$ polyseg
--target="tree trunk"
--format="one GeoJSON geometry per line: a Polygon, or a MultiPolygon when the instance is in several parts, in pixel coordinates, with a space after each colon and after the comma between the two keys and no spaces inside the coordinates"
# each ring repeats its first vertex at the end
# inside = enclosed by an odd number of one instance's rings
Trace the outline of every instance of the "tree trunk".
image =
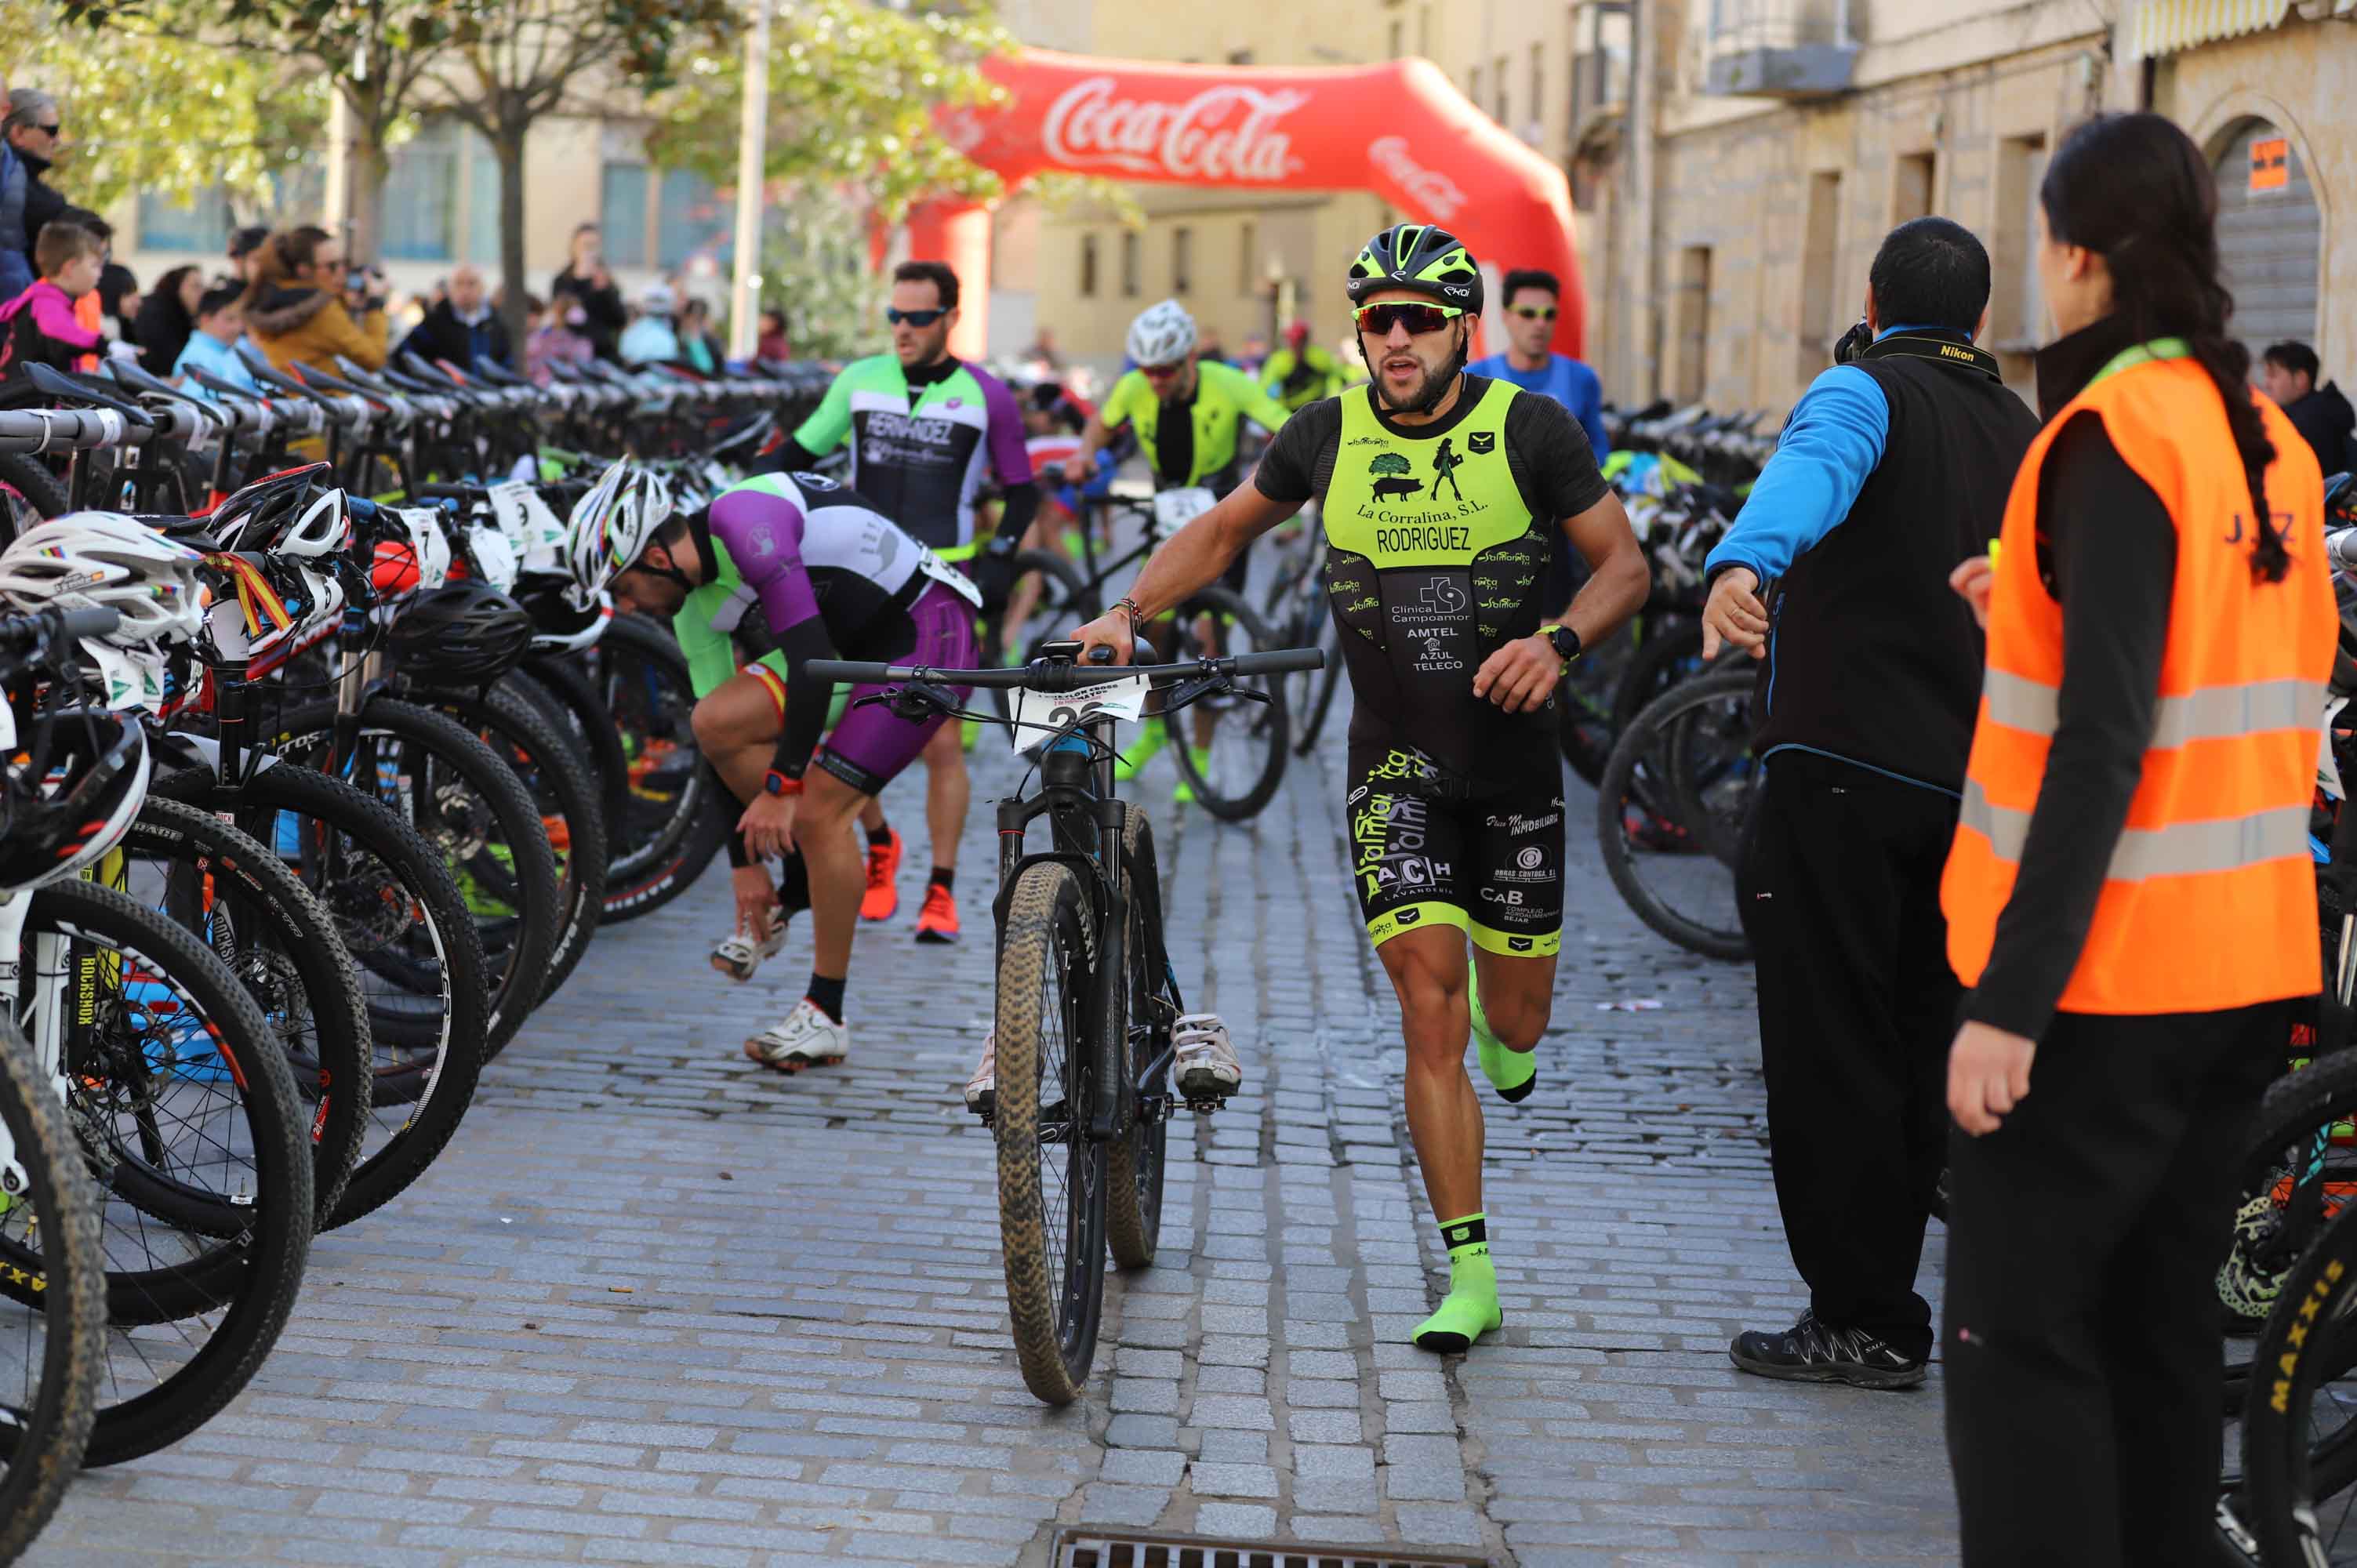
{"type": "Polygon", "coordinates": [[[502,288],[500,310],[519,369],[522,365],[525,336],[527,292],[525,266],[523,156],[528,120],[503,118],[493,141],[500,174],[500,241],[502,288]]]}
{"type": "Polygon", "coordinates": [[[351,227],[345,253],[355,262],[380,262],[383,230],[383,191],[389,169],[389,156],[380,141],[363,125],[356,125],[351,141],[350,216],[351,227]]]}

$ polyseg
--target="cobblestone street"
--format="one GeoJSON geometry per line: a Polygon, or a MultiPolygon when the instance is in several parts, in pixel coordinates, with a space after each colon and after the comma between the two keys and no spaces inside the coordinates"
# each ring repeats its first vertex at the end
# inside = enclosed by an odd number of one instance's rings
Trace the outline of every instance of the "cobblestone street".
{"type": "Polygon", "coordinates": [[[991,1143],[957,1101],[989,1010],[989,800],[1014,780],[999,740],[982,742],[962,875],[965,942],[951,950],[909,942],[925,863],[920,778],[887,798],[910,845],[895,922],[862,930],[848,997],[855,1053],[845,1067],[789,1079],[750,1068],[737,1042],[791,1006],[809,968],[806,927],[750,986],[729,987],[704,961],[729,918],[723,865],[667,911],[602,933],[583,969],[500,1059],[454,1145],[424,1182],[384,1212],[318,1240],[295,1321],[257,1380],[225,1415],[167,1453],[82,1478],[27,1563],[716,1564],[1040,1563],[1058,1522],[1433,1547],[1523,1565],[1927,1563],[1955,1554],[1937,1391],[1884,1394],[1771,1384],[1734,1373],[1724,1347],[1739,1327],[1787,1326],[1802,1306],[1770,1191],[1749,971],[1685,956],[1636,925],[1594,862],[1592,795],[1569,790],[1572,906],[1538,1093],[1511,1108],[1482,1088],[1505,1330],[1445,1364],[1405,1342],[1445,1283],[1446,1263],[1405,1149],[1394,1004],[1360,931],[1343,868],[1337,714],[1325,756],[1296,766],[1266,814],[1241,829],[1169,810],[1167,759],[1144,777],[1168,874],[1173,954],[1189,1001],[1229,1020],[1253,1090],[1215,1119],[1175,1122],[1159,1265],[1108,1284],[1105,1335],[1085,1402],[1049,1411],[1023,1389],[1005,1324],[991,1143]]]}

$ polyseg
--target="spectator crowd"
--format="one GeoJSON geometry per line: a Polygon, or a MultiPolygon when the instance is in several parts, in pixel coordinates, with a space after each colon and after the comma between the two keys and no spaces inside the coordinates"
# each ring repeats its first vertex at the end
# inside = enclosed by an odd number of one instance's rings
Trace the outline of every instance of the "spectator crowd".
{"type": "MultiPolygon", "coordinates": [[[[325,366],[340,357],[374,371],[403,351],[467,369],[489,364],[546,381],[552,366],[601,360],[632,365],[672,363],[708,374],[721,370],[726,356],[708,302],[658,280],[627,304],[604,259],[598,225],[582,223],[544,300],[527,295],[521,342],[511,334],[501,298],[474,265],[462,263],[419,297],[395,298],[382,268],[357,261],[338,235],[317,225],[239,227],[229,235],[224,268],[211,275],[196,263],[171,268],[144,295],[135,274],[113,257],[113,228],[99,212],[75,205],[48,181],[67,135],[59,102],[39,89],[19,87],[0,97],[0,379],[17,374],[26,363],[86,371],[113,357],[203,392],[208,377],[247,389],[255,383],[238,346],[248,345],[276,370],[298,361],[325,366]]],[[[780,360],[791,353],[781,313],[762,312],[757,354],[780,360]]]]}

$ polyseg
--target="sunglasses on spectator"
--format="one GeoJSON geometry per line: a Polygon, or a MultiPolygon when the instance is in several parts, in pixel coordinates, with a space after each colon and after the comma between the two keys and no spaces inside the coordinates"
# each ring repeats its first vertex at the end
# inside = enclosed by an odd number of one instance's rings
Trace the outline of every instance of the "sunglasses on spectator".
{"type": "Polygon", "coordinates": [[[932,308],[906,311],[888,306],[885,312],[888,322],[896,325],[906,324],[920,328],[930,328],[948,313],[947,308],[932,308]]]}
{"type": "Polygon", "coordinates": [[[1154,381],[1165,381],[1176,377],[1184,367],[1184,361],[1163,365],[1140,366],[1139,370],[1144,376],[1154,381]]]}
{"type": "Polygon", "coordinates": [[[1557,317],[1557,307],[1511,306],[1511,313],[1525,319],[1552,321],[1557,317]]]}
{"type": "Polygon", "coordinates": [[[1462,308],[1430,304],[1387,302],[1361,306],[1355,314],[1360,329],[1381,337],[1388,335],[1395,324],[1404,325],[1413,336],[1438,332],[1450,321],[1465,314],[1462,308]]]}
{"type": "Polygon", "coordinates": [[[44,124],[26,122],[26,128],[40,131],[53,137],[61,133],[61,121],[44,124]]]}

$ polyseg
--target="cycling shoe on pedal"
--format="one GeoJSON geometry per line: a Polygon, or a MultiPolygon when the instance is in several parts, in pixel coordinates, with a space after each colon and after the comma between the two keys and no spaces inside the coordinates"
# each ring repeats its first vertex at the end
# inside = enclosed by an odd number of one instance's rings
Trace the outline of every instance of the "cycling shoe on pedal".
{"type": "Polygon", "coordinates": [[[1226,1026],[1216,1014],[1184,1015],[1177,1020],[1174,1035],[1174,1075],[1181,1096],[1189,1102],[1222,1100],[1235,1092],[1241,1085],[1242,1071],[1226,1026]]]}

